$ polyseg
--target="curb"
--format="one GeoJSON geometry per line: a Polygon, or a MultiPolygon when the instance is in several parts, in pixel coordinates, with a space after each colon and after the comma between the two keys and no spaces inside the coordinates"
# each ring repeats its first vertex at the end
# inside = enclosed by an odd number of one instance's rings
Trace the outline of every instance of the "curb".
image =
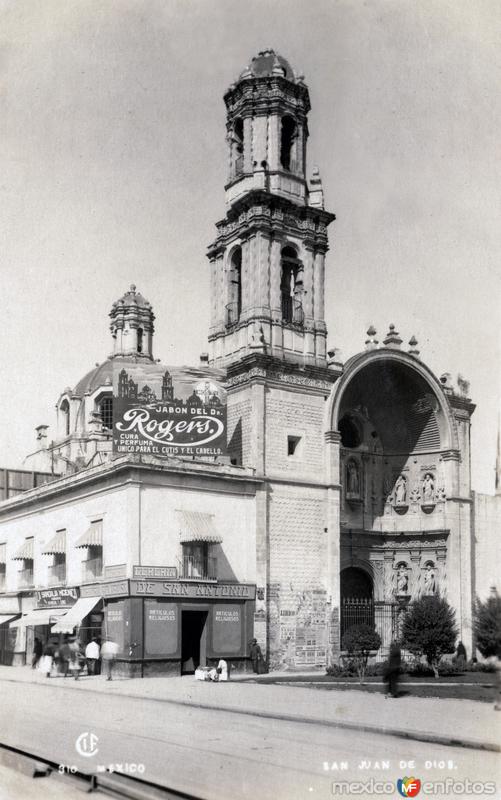
{"type": "MultiPolygon", "coordinates": [[[[391,736],[408,740],[421,741],[441,745],[501,753],[501,745],[490,742],[485,742],[420,731],[412,731],[384,726],[376,726],[362,723],[328,720],[316,717],[299,717],[295,715],[277,712],[261,711],[243,707],[227,707],[210,703],[203,703],[196,701],[147,696],[141,694],[118,692],[111,693],[118,697],[126,697],[131,699],[167,703],[183,707],[192,707],[208,710],[259,717],[269,719],[306,724],[312,724],[341,729],[362,731],[367,733],[391,736]]],[[[0,678],[6,682],[34,685],[50,688],[51,684],[47,683],[18,680],[14,678],[0,678]]],[[[61,687],[100,695],[105,694],[104,690],[85,688],[76,685],[74,680],[71,686],[61,687]]]]}

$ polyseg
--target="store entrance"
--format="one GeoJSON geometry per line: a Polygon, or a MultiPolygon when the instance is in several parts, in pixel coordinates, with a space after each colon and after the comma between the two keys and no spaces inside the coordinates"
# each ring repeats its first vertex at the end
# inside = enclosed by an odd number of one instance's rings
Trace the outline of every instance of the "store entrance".
{"type": "Polygon", "coordinates": [[[192,674],[199,665],[205,665],[206,661],[206,627],[208,612],[197,610],[182,610],[182,666],[181,668],[182,674],[192,674]]]}

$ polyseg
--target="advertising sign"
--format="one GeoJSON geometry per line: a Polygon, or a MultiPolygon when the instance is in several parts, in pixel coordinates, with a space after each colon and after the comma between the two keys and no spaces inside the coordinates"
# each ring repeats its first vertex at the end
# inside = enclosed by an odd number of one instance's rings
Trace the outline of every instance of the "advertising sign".
{"type": "Polygon", "coordinates": [[[113,450],[115,454],[147,454],[162,458],[187,456],[204,459],[226,455],[226,392],[219,380],[223,374],[217,370],[189,368],[168,368],[151,362],[129,363],[118,362],[114,365],[113,436],[113,450]]]}
{"type": "Polygon", "coordinates": [[[176,566],[145,566],[133,565],[133,578],[154,578],[177,579],[178,575],[178,571],[176,566]]]}
{"type": "Polygon", "coordinates": [[[213,648],[216,653],[237,653],[241,650],[242,630],[242,604],[221,604],[213,608],[213,648]]]}
{"type": "Polygon", "coordinates": [[[177,598],[198,599],[202,598],[206,599],[251,600],[255,598],[255,585],[245,584],[212,584],[189,582],[164,582],[152,580],[131,580],[130,585],[130,595],[135,596],[160,596],[177,598]]]}
{"type": "Polygon", "coordinates": [[[79,591],[77,587],[66,587],[62,588],[58,588],[36,591],[37,608],[45,608],[66,606],[70,606],[74,604],[78,598],[79,594],[79,591]]]}

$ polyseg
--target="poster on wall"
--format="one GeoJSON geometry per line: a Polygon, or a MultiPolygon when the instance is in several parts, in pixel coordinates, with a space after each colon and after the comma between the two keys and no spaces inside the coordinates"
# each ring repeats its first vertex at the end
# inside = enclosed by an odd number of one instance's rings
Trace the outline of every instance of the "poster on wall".
{"type": "Polygon", "coordinates": [[[170,368],[147,361],[135,363],[117,361],[114,366],[113,385],[113,450],[115,454],[146,454],[162,458],[186,456],[206,460],[226,455],[226,392],[220,381],[222,373],[217,370],[190,368],[170,368]]]}

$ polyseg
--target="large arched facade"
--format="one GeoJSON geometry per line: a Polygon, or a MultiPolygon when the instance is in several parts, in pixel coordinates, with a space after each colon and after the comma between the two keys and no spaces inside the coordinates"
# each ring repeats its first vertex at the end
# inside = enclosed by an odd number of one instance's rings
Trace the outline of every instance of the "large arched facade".
{"type": "Polygon", "coordinates": [[[332,533],[331,550],[333,605],[339,596],[340,630],[346,629],[349,600],[341,588],[348,570],[363,570],[372,577],[376,628],[383,633],[383,655],[395,630],[394,620],[410,601],[426,594],[439,594],[446,597],[455,608],[463,639],[471,641],[471,542],[469,466],[469,419],[473,406],[440,382],[416,356],[388,347],[360,353],[348,362],[327,403],[326,430],[329,529],[332,533]]]}

